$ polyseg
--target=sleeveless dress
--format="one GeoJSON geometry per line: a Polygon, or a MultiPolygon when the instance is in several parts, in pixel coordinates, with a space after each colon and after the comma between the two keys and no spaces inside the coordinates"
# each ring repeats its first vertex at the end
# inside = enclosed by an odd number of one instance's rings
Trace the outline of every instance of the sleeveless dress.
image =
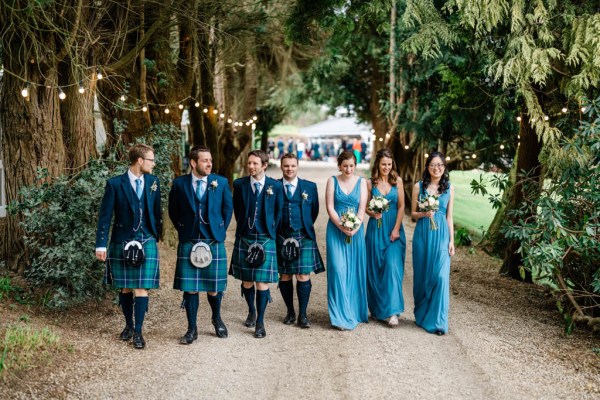
{"type": "MultiPolygon", "coordinates": [[[[450,240],[446,214],[448,204],[450,197],[450,187],[439,198],[439,210],[435,212],[434,219],[439,229],[433,231],[430,227],[430,220],[426,217],[418,219],[414,233],[413,242],[413,266],[414,274],[413,291],[415,307],[414,311],[416,324],[432,334],[439,331],[447,334],[448,328],[449,294],[450,265],[449,244],[450,240]]],[[[422,182],[419,182],[421,195],[426,195],[422,182]]]]}
{"type": "MultiPolygon", "coordinates": [[[[326,232],[327,267],[328,306],[331,324],[335,327],[352,330],[361,322],[368,322],[368,313],[366,289],[366,259],[364,229],[362,226],[352,238],[351,243],[346,243],[346,235],[337,228],[331,220],[329,220],[326,232]]],[[[354,188],[350,194],[345,194],[340,188],[336,177],[334,176],[334,207],[339,216],[350,209],[359,211],[361,178],[358,179],[354,188]]]]}
{"type": "MultiPolygon", "coordinates": [[[[404,312],[404,303],[402,287],[406,248],[406,239],[403,224],[400,230],[400,237],[393,242],[390,241],[390,234],[395,225],[398,209],[398,191],[397,186],[392,186],[390,192],[384,196],[389,201],[390,208],[382,214],[381,227],[377,227],[377,221],[374,217],[369,219],[366,236],[367,260],[367,284],[368,306],[371,314],[374,318],[382,320],[404,312]]],[[[372,196],[382,196],[376,185],[372,190],[372,196]]]]}

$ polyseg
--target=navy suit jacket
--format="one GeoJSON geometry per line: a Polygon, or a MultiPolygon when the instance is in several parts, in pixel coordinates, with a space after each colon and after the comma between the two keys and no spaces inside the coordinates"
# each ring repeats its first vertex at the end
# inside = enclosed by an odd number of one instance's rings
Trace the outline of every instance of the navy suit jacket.
{"type": "MultiPolygon", "coordinates": [[[[298,178],[298,185],[295,191],[300,193],[302,197],[301,212],[301,217],[303,226],[310,238],[314,241],[316,241],[316,236],[314,228],[314,223],[318,217],[319,209],[319,202],[317,188],[316,184],[314,182],[298,178]],[[305,200],[303,195],[305,195],[307,196],[305,200]]],[[[282,178],[280,181],[285,185],[286,181],[282,178]]],[[[283,229],[283,222],[280,226],[280,230],[283,229]]],[[[285,236],[285,232],[279,232],[284,236],[285,236]]],[[[283,200],[285,205],[286,196],[283,200]]]]}
{"type": "MultiPolygon", "coordinates": [[[[169,196],[169,201],[168,210],[170,218],[178,232],[180,242],[191,240],[194,229],[194,224],[198,222],[198,218],[195,200],[195,194],[192,182],[192,173],[175,178],[169,196]]],[[[209,227],[215,239],[219,242],[224,242],[227,229],[231,221],[233,209],[232,200],[232,196],[227,179],[217,174],[210,174],[207,178],[207,184],[206,193],[208,205],[208,217],[209,227]],[[217,182],[217,187],[214,187],[212,182],[217,182]]]]}
{"type": "MultiPolygon", "coordinates": [[[[269,177],[265,177],[265,187],[260,190],[264,193],[263,210],[264,222],[272,239],[276,239],[277,232],[281,219],[283,207],[283,187],[280,181],[273,179],[269,177]],[[270,196],[267,192],[270,188],[273,193],[270,196]]],[[[236,179],[233,184],[233,200],[234,212],[237,223],[236,233],[236,237],[240,237],[247,222],[249,217],[250,201],[250,195],[252,192],[250,185],[250,176],[236,179]]]]}
{"type": "MultiPolygon", "coordinates": [[[[132,239],[134,235],[135,207],[134,193],[127,172],[127,173],[111,178],[107,182],[99,213],[96,240],[96,247],[107,247],[108,237],[111,222],[114,214],[114,221],[111,238],[112,242],[119,242],[132,239]]],[[[162,230],[161,193],[158,178],[154,175],[144,174],[144,190],[146,197],[146,207],[149,220],[146,225],[155,238],[159,241],[162,230]]]]}

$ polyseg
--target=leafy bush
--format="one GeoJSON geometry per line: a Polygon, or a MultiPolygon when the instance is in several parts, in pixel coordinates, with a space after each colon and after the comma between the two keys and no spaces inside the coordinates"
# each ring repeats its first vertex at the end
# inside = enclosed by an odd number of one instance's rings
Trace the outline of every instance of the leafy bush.
{"type": "MultiPolygon", "coordinates": [[[[13,203],[10,208],[11,213],[22,213],[23,219],[22,226],[25,232],[24,240],[30,254],[30,263],[25,270],[25,277],[32,286],[45,290],[44,305],[53,308],[65,308],[100,296],[105,290],[102,284],[104,266],[96,260],[94,251],[98,212],[107,179],[123,173],[127,170],[126,151],[115,149],[106,159],[92,159],[82,171],[73,176],[50,177],[46,169],[38,170],[37,181],[34,185],[22,188],[20,192],[20,202],[13,203]],[[124,160],[118,159],[117,154],[123,154],[124,160]]],[[[161,125],[153,129],[146,143],[154,146],[157,165],[154,172],[158,175],[162,188],[163,208],[167,205],[168,187],[173,176],[171,167],[173,152],[178,143],[173,141],[175,128],[161,125]]]]}
{"type": "Polygon", "coordinates": [[[469,246],[472,244],[472,240],[469,230],[463,227],[461,227],[456,229],[454,235],[454,239],[456,246],[469,246]]]}

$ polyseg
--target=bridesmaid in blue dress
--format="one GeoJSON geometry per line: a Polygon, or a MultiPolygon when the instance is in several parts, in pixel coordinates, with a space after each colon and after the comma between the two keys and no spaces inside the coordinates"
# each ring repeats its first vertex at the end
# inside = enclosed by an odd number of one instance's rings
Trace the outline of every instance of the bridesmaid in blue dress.
{"type": "Polygon", "coordinates": [[[416,324],[431,333],[442,335],[448,332],[450,257],[455,254],[452,209],[453,211],[454,190],[450,183],[444,155],[439,152],[433,152],[426,161],[426,169],[423,174],[423,180],[414,185],[412,194],[411,215],[417,222],[413,239],[413,260],[414,278],[413,291],[415,307],[414,311],[416,324]],[[439,196],[439,209],[435,211],[419,212],[417,204],[419,198],[428,195],[434,195],[439,196]],[[437,230],[432,229],[430,223],[431,217],[436,222],[437,230]]]}
{"type": "Polygon", "coordinates": [[[404,302],[402,288],[406,247],[406,240],[402,220],[404,213],[404,191],[402,181],[398,175],[391,150],[385,148],[378,151],[376,155],[370,179],[367,183],[367,190],[369,194],[367,204],[375,196],[384,196],[389,202],[389,209],[383,213],[375,213],[367,208],[366,213],[371,217],[368,223],[366,236],[367,258],[367,288],[368,306],[372,317],[382,321],[388,319],[388,324],[392,326],[398,325],[398,315],[404,311],[404,302]],[[381,220],[381,227],[378,226],[378,220],[381,220]]]}
{"type": "Polygon", "coordinates": [[[365,180],[355,175],[356,159],[353,153],[349,151],[343,151],[338,157],[337,161],[341,174],[328,179],[326,190],[326,203],[329,220],[326,233],[327,265],[328,305],[331,325],[341,330],[353,330],[360,322],[368,322],[368,313],[366,289],[366,264],[365,241],[363,225],[349,232],[341,226],[340,216],[351,208],[362,222],[366,208],[367,192],[365,180]],[[352,240],[347,243],[348,236],[352,240]]]}

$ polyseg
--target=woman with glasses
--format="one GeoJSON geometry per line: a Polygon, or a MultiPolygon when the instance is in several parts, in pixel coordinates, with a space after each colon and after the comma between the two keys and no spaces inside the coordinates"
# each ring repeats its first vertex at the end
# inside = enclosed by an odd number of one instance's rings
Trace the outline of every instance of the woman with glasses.
{"type": "Polygon", "coordinates": [[[416,324],[429,332],[439,335],[444,335],[448,330],[450,256],[455,254],[452,209],[453,211],[454,190],[450,183],[444,155],[439,152],[433,152],[427,159],[426,168],[423,174],[422,180],[415,185],[412,192],[411,215],[417,222],[413,239],[413,266],[414,274],[413,291],[415,307],[414,311],[416,324]]]}
{"type": "Polygon", "coordinates": [[[404,191],[402,181],[397,172],[395,162],[391,150],[384,148],[376,153],[375,159],[370,179],[367,183],[367,190],[369,194],[367,205],[373,199],[377,202],[382,198],[388,201],[389,209],[383,212],[367,209],[366,213],[370,216],[366,234],[367,262],[367,290],[368,304],[372,317],[382,321],[387,319],[389,326],[398,325],[398,315],[404,311],[404,304],[402,286],[404,271],[406,240],[402,222],[404,211],[404,191]]]}

